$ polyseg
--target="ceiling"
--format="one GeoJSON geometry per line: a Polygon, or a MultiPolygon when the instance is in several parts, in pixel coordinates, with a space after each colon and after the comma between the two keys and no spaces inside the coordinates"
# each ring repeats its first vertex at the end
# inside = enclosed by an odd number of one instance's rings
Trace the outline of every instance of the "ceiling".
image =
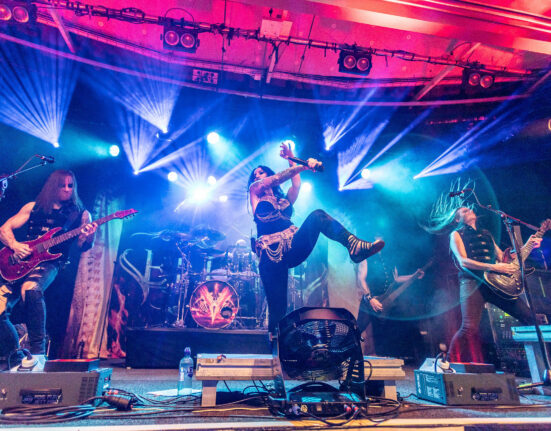
{"type": "Polygon", "coordinates": [[[406,1],[396,0],[245,0],[235,1],[213,0],[141,0],[127,1],[113,0],[85,1],[81,3],[52,0],[38,3],[38,26],[47,26],[63,37],[63,45],[52,45],[47,30],[36,34],[21,25],[0,27],[0,38],[29,45],[41,49],[54,48],[58,54],[96,66],[200,88],[249,96],[317,103],[395,105],[454,104],[495,101],[528,96],[546,79],[551,51],[551,3],[546,1],[518,0],[485,1],[429,0],[406,1]],[[171,23],[198,29],[200,44],[195,53],[163,49],[163,23],[171,23]],[[367,76],[339,72],[339,52],[346,47],[372,53],[372,68],[367,76]],[[463,69],[477,67],[496,73],[494,86],[486,90],[462,85],[463,69]],[[215,72],[215,82],[204,74],[197,76],[197,69],[215,72]]]}

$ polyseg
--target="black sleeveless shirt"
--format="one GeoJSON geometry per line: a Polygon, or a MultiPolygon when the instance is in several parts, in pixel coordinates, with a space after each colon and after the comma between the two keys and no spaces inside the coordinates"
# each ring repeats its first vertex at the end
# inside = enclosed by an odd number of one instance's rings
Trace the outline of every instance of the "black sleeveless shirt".
{"type": "Polygon", "coordinates": [[[377,296],[383,294],[389,288],[393,281],[392,268],[388,267],[387,263],[384,258],[383,253],[379,252],[367,261],[368,268],[367,277],[367,282],[372,296],[377,296]]]}
{"type": "Polygon", "coordinates": [[[261,198],[256,207],[254,214],[254,218],[257,228],[257,235],[260,236],[277,232],[280,232],[288,228],[292,225],[291,218],[293,207],[287,199],[277,197],[270,195],[261,198]]]}
{"type": "MultiPolygon", "coordinates": [[[[47,214],[35,207],[31,212],[28,222],[26,240],[33,240],[44,234],[50,230],[57,227],[62,227],[62,230],[58,232],[55,236],[78,227],[81,223],[83,211],[79,211],[75,205],[70,204],[66,204],[57,209],[52,209],[51,213],[47,214]]],[[[58,260],[61,262],[67,262],[69,250],[72,244],[78,237],[75,237],[70,240],[64,242],[50,249],[50,253],[61,253],[64,255],[58,260]]]]}
{"type": "MultiPolygon", "coordinates": [[[[496,262],[495,246],[494,245],[493,237],[490,232],[484,229],[480,230],[475,230],[470,226],[466,225],[456,230],[462,238],[466,253],[468,258],[481,262],[491,264],[496,262]]],[[[460,278],[482,278],[484,271],[474,270],[470,270],[466,271],[461,269],[458,274],[460,278]]]]}

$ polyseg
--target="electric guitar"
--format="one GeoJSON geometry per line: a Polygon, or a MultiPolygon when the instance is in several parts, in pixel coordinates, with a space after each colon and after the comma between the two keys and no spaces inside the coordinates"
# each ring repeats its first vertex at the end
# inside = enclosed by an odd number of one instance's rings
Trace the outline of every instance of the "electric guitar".
{"type": "MultiPolygon", "coordinates": [[[[486,283],[496,293],[500,296],[506,299],[515,299],[523,293],[524,289],[522,281],[519,261],[517,256],[512,256],[509,254],[511,260],[507,262],[515,265],[516,271],[512,274],[508,274],[486,271],[483,276],[486,283]]],[[[538,230],[533,236],[537,238],[542,238],[546,231],[551,230],[551,219],[548,219],[543,222],[538,230]]],[[[534,246],[533,242],[529,241],[520,249],[520,257],[524,262],[530,254],[534,246]]],[[[534,270],[533,268],[525,271],[525,275],[531,274],[534,270]]]]}
{"type": "MultiPolygon", "coordinates": [[[[50,230],[43,235],[33,240],[24,242],[30,247],[31,251],[30,255],[22,259],[17,258],[14,254],[14,251],[7,247],[0,249],[0,274],[6,281],[10,282],[15,281],[25,276],[40,263],[47,261],[55,260],[62,256],[62,253],[50,253],[49,249],[53,247],[77,236],[81,233],[82,225],[76,228],[57,236],[53,236],[60,231],[63,227],[57,227],[50,230]]],[[[133,209],[129,210],[119,211],[94,221],[98,226],[116,218],[123,219],[138,213],[133,209]]]]}
{"type": "MultiPolygon", "coordinates": [[[[401,283],[395,281],[386,289],[384,293],[374,297],[376,299],[382,304],[383,310],[377,314],[383,315],[389,310],[390,306],[396,299],[400,295],[416,281],[422,277],[427,269],[433,264],[433,259],[430,259],[424,266],[416,271],[411,278],[401,283]]],[[[363,299],[366,300],[365,294],[363,299]]],[[[365,301],[368,303],[370,301],[365,301]]]]}

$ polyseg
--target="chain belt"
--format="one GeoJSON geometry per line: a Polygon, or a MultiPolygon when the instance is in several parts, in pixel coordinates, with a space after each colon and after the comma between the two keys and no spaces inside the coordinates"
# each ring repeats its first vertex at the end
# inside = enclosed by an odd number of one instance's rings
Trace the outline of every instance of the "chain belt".
{"type": "Polygon", "coordinates": [[[290,249],[293,237],[298,229],[299,228],[293,225],[288,228],[280,232],[260,236],[256,241],[255,252],[260,257],[263,249],[265,250],[267,255],[270,260],[276,263],[282,261],[283,253],[290,249]],[[269,246],[278,242],[277,248],[275,250],[269,246]]]}

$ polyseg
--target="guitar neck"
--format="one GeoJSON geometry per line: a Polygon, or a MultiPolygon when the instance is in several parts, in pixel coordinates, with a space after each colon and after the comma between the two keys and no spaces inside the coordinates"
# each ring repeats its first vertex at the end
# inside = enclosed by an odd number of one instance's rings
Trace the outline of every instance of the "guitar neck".
{"type": "MultiPolygon", "coordinates": [[[[76,228],[57,236],[50,239],[41,244],[45,250],[53,246],[58,245],[80,234],[82,226],[76,228]]],[[[115,218],[115,213],[110,215],[106,216],[94,221],[98,226],[107,222],[115,218]]]]}
{"type": "MultiPolygon", "coordinates": [[[[520,254],[522,261],[526,260],[526,259],[530,254],[532,251],[534,247],[534,243],[530,241],[530,238],[524,245],[521,249],[521,253],[520,254]]],[[[542,230],[538,230],[533,236],[536,238],[542,238],[546,231],[542,230]]]]}

